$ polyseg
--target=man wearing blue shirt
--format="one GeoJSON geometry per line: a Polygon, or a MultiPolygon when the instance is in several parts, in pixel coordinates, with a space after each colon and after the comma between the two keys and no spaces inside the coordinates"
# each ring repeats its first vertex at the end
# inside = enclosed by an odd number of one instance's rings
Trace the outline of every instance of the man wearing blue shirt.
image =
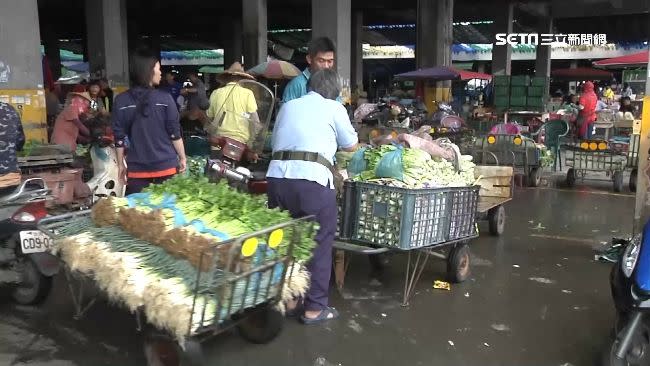
{"type": "Polygon", "coordinates": [[[169,93],[174,101],[178,109],[181,109],[178,103],[178,99],[181,93],[182,85],[181,83],[176,81],[173,73],[168,71],[165,75],[165,84],[160,86],[160,89],[165,91],[169,93]]]}
{"type": "Polygon", "coordinates": [[[274,208],[279,207],[289,211],[294,218],[314,215],[320,227],[315,239],[318,244],[307,267],[311,275],[311,285],[304,302],[305,313],[300,317],[304,324],[315,324],[339,317],[337,311],[327,305],[332,261],[332,248],[336,229],[337,215],[336,194],[332,171],[333,159],[338,147],[346,151],[356,151],[358,142],[358,136],[351,123],[343,105],[335,101],[340,92],[339,78],[335,70],[327,68],[315,72],[309,79],[307,88],[309,92],[300,98],[289,101],[280,109],[275,125],[272,137],[272,147],[273,153],[267,174],[269,207],[274,208]]]}
{"type": "Polygon", "coordinates": [[[308,52],[306,59],[309,66],[303,72],[288,83],[284,91],[283,98],[284,103],[301,97],[307,93],[307,87],[308,81],[312,73],[322,69],[328,69],[334,67],[335,51],[335,45],[328,37],[320,37],[311,41],[308,47],[308,52]]]}

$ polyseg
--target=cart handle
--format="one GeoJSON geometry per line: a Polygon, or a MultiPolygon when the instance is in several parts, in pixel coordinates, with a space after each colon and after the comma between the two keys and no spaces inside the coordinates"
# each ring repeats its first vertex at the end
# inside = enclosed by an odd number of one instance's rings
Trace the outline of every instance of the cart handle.
{"type": "Polygon", "coordinates": [[[335,249],[343,250],[356,253],[369,255],[385,253],[391,249],[385,247],[379,248],[373,248],[365,246],[357,245],[351,243],[335,240],[333,245],[335,249]]]}

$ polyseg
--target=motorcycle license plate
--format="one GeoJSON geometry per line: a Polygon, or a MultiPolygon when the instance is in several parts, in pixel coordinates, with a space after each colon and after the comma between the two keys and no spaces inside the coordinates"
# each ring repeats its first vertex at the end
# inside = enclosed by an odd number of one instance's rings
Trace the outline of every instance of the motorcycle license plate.
{"type": "Polygon", "coordinates": [[[53,243],[53,239],[48,236],[42,232],[38,230],[32,230],[28,231],[22,231],[19,233],[20,239],[21,250],[23,254],[38,253],[48,251],[52,247],[53,243]]]}

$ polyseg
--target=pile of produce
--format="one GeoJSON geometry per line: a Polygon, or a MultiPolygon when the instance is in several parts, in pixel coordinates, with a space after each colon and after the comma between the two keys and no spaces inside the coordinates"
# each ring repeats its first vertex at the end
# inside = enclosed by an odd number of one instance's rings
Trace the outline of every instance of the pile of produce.
{"type": "MultiPolygon", "coordinates": [[[[378,147],[368,148],[362,153],[365,161],[365,169],[357,174],[351,174],[353,180],[357,181],[374,182],[390,185],[402,188],[426,188],[471,186],[475,183],[474,166],[471,156],[463,156],[460,160],[460,171],[456,170],[453,164],[448,160],[432,156],[423,150],[415,148],[405,148],[392,145],[383,145],[378,147]],[[394,153],[397,149],[401,149],[401,167],[393,167],[401,170],[401,177],[381,175],[378,176],[377,172],[382,160],[387,154],[394,153]]],[[[350,163],[354,163],[354,158],[350,163]]]]}
{"type": "MultiPolygon", "coordinates": [[[[74,270],[92,276],[112,300],[124,304],[131,310],[142,307],[148,320],[158,327],[168,330],[182,341],[191,323],[191,330],[221,322],[235,312],[258,304],[278,294],[284,300],[303,295],[309,286],[309,275],[301,264],[309,259],[314,245],[315,230],[310,222],[297,222],[281,229],[259,234],[253,233],[292,220],[287,213],[267,208],[263,198],[240,193],[223,184],[210,184],[207,180],[177,176],[159,185],[153,185],[144,192],[124,198],[111,198],[99,201],[93,208],[91,217],[83,217],[67,223],[57,231],[57,246],[62,259],[74,270]],[[286,256],[291,244],[294,262],[287,269],[282,261],[268,267],[286,256]],[[264,266],[264,271],[239,279],[238,274],[264,266]],[[286,285],[279,294],[281,279],[286,268],[286,285]],[[232,240],[246,234],[247,241],[232,240]]],[[[281,301],[278,308],[284,309],[281,301]]]]}

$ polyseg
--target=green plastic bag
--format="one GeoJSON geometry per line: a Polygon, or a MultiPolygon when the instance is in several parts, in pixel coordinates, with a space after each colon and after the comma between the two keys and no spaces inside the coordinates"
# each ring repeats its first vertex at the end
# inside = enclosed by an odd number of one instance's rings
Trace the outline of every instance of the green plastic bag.
{"type": "Polygon", "coordinates": [[[383,155],[381,159],[377,165],[375,172],[376,177],[381,178],[391,178],[403,181],[404,170],[403,165],[403,147],[400,145],[396,145],[396,149],[383,155]]]}
{"type": "Polygon", "coordinates": [[[355,176],[361,173],[367,169],[367,162],[364,155],[366,150],[365,147],[357,150],[353,155],[348,165],[347,170],[350,176],[355,176]]]}

